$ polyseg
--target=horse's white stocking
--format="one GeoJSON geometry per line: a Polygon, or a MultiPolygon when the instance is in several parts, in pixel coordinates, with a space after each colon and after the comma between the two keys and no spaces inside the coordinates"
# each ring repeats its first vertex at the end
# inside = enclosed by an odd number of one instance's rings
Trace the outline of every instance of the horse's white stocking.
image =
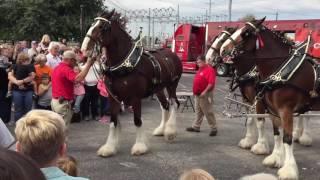
{"type": "Polygon", "coordinates": [[[176,119],[177,105],[174,99],[170,99],[170,109],[169,107],[170,116],[168,120],[165,124],[165,132],[164,130],[165,139],[168,141],[173,141],[176,136],[176,119]]]}
{"type": "Polygon", "coordinates": [[[247,120],[246,127],[246,134],[244,138],[240,140],[239,145],[238,143],[239,147],[246,149],[251,148],[252,146],[256,141],[256,128],[254,119],[249,117],[247,120]]]}
{"type": "Polygon", "coordinates": [[[285,155],[285,159],[283,167],[278,170],[279,179],[282,180],[298,180],[299,174],[297,166],[293,153],[293,144],[291,145],[287,145],[289,144],[284,143],[285,155]]]}
{"type": "Polygon", "coordinates": [[[137,127],[137,130],[136,141],[131,150],[131,154],[134,155],[140,155],[145,154],[148,150],[148,148],[146,144],[146,139],[144,131],[142,125],[141,127],[137,127]]]}
{"type": "Polygon", "coordinates": [[[266,157],[263,162],[263,165],[270,167],[274,167],[278,168],[282,167],[284,160],[285,157],[283,156],[285,155],[282,137],[278,135],[275,135],[274,138],[274,146],[272,154],[266,157]]]}
{"type": "Polygon", "coordinates": [[[168,120],[169,116],[169,110],[166,110],[160,105],[162,112],[162,117],[160,125],[153,131],[153,135],[156,136],[162,136],[164,135],[165,125],[168,120]]]}
{"type": "Polygon", "coordinates": [[[299,143],[302,145],[307,146],[311,146],[312,144],[312,137],[310,135],[310,128],[309,124],[310,118],[306,117],[308,118],[304,118],[303,123],[303,130],[302,134],[299,139],[299,143]]]}
{"type": "Polygon", "coordinates": [[[109,134],[106,142],[107,143],[100,147],[97,153],[99,156],[108,157],[116,154],[118,146],[119,146],[119,139],[120,129],[120,125],[119,121],[116,128],[113,122],[110,123],[109,134]]]}
{"type": "Polygon", "coordinates": [[[268,154],[270,150],[269,148],[269,144],[265,134],[264,126],[265,120],[257,120],[256,122],[258,130],[258,139],[257,144],[253,145],[251,149],[251,152],[258,155],[268,154]]]}
{"type": "Polygon", "coordinates": [[[293,132],[293,141],[298,141],[302,134],[303,126],[302,122],[303,118],[302,117],[298,117],[296,120],[295,126],[293,132]]]}

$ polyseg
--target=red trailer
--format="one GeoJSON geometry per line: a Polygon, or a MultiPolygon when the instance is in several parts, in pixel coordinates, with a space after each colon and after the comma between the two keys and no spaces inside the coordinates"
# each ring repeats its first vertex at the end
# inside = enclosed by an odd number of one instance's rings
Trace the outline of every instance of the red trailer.
{"type": "MultiPolygon", "coordinates": [[[[240,27],[244,25],[244,22],[237,22],[209,22],[202,26],[197,26],[189,24],[181,24],[177,29],[174,34],[172,42],[172,51],[177,53],[183,63],[183,67],[184,71],[197,71],[196,61],[195,63],[197,55],[205,54],[210,41],[222,31],[226,27],[240,27]]],[[[306,32],[312,31],[313,46],[313,55],[320,57],[320,19],[308,19],[304,20],[289,20],[267,21],[263,22],[268,28],[287,33],[291,33],[292,39],[297,32],[298,39],[306,38],[305,36],[306,32]]],[[[229,64],[222,64],[219,66],[217,71],[218,75],[228,75],[229,64]]]]}

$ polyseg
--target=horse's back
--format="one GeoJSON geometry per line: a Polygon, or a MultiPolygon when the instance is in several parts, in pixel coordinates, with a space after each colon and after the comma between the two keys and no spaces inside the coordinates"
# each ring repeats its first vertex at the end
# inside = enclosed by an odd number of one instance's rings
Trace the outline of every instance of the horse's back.
{"type": "Polygon", "coordinates": [[[176,75],[181,76],[182,72],[182,64],[180,58],[168,48],[162,48],[151,52],[156,58],[157,62],[158,61],[162,68],[166,68],[163,70],[166,70],[170,72],[168,73],[173,73],[176,75]]]}

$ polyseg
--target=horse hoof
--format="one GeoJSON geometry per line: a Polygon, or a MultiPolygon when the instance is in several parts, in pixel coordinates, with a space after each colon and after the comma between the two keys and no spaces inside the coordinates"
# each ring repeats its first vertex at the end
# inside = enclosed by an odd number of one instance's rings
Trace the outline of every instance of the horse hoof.
{"type": "Polygon", "coordinates": [[[163,136],[164,134],[164,128],[162,127],[157,127],[153,132],[153,136],[163,136]]]}
{"type": "Polygon", "coordinates": [[[267,166],[268,167],[274,168],[278,168],[282,167],[283,164],[281,160],[280,154],[274,153],[272,153],[272,154],[266,157],[263,161],[263,165],[267,166]]]}
{"type": "Polygon", "coordinates": [[[146,144],[142,143],[135,143],[131,150],[131,154],[134,155],[139,156],[144,154],[148,152],[148,146],[147,148],[146,144]]]}
{"type": "Polygon", "coordinates": [[[304,146],[311,146],[312,144],[312,138],[308,135],[304,134],[299,138],[298,142],[300,142],[298,143],[304,146]]]}
{"type": "Polygon", "coordinates": [[[166,141],[171,142],[176,138],[176,132],[175,128],[168,126],[167,125],[167,129],[166,127],[164,134],[165,138],[166,141]]]}
{"type": "Polygon", "coordinates": [[[98,151],[97,150],[97,155],[103,157],[108,157],[112,156],[116,154],[116,150],[115,148],[108,145],[103,145],[105,146],[100,147],[98,151]]]}
{"type": "Polygon", "coordinates": [[[252,147],[255,142],[255,141],[254,139],[249,137],[244,137],[246,138],[241,139],[238,145],[240,148],[244,149],[248,149],[252,147]]]}
{"type": "Polygon", "coordinates": [[[252,146],[251,151],[253,153],[257,155],[262,155],[269,154],[269,147],[267,143],[263,142],[263,143],[260,142],[252,146]]]}
{"type": "Polygon", "coordinates": [[[286,165],[278,170],[278,172],[279,180],[298,180],[298,171],[297,166],[292,164],[293,165],[286,165]]]}
{"type": "Polygon", "coordinates": [[[293,135],[293,140],[294,142],[298,142],[300,137],[302,133],[302,130],[296,129],[293,131],[292,137],[293,135]]]}

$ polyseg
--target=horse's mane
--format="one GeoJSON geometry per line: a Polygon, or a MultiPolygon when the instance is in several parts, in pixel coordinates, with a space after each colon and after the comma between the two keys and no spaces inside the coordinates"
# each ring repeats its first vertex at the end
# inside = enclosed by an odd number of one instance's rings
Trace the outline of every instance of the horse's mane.
{"type": "Polygon", "coordinates": [[[295,43],[287,38],[283,32],[281,32],[273,30],[270,29],[265,26],[263,26],[264,29],[271,32],[275,38],[279,39],[282,43],[289,46],[293,46],[295,43]]]}
{"type": "Polygon", "coordinates": [[[111,11],[106,10],[104,11],[103,12],[99,14],[99,18],[100,17],[106,18],[112,22],[114,22],[118,24],[122,29],[126,29],[126,24],[127,26],[128,21],[127,17],[123,16],[122,15],[122,14],[118,12],[113,10],[111,11]],[[111,15],[111,19],[110,17],[111,15]]]}

